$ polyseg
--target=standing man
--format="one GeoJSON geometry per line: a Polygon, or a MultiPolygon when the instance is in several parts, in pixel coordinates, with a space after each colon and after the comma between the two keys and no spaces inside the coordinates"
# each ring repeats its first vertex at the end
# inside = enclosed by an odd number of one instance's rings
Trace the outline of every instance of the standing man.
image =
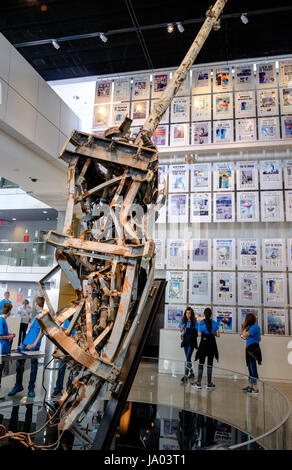
{"type": "Polygon", "coordinates": [[[7,290],[4,294],[4,300],[3,298],[0,302],[0,316],[2,311],[2,306],[6,303],[12,304],[10,303],[12,303],[10,299],[10,292],[8,291],[7,290]]]}
{"type": "Polygon", "coordinates": [[[22,305],[18,308],[17,313],[21,320],[19,333],[18,346],[22,344],[24,339],[26,335],[28,324],[31,322],[32,318],[32,311],[30,305],[29,307],[29,302],[26,298],[22,303],[22,305]]]}
{"type": "Polygon", "coordinates": [[[10,341],[12,341],[15,336],[15,334],[9,334],[8,330],[8,326],[6,320],[9,316],[11,312],[12,307],[12,303],[4,303],[2,309],[2,313],[0,316],[0,390],[1,388],[1,381],[4,364],[2,360],[1,361],[1,356],[2,354],[6,354],[10,352],[10,341]]]}
{"type": "MultiPolygon", "coordinates": [[[[40,347],[43,334],[40,329],[37,319],[38,316],[42,311],[45,301],[44,297],[38,296],[35,300],[35,305],[37,312],[31,325],[29,332],[27,333],[23,342],[22,351],[28,350],[33,351],[38,351],[40,347]]],[[[24,369],[25,359],[17,360],[16,371],[16,383],[12,390],[8,394],[8,396],[12,396],[19,392],[23,391],[23,385],[22,385],[24,369]]],[[[34,392],[38,366],[38,358],[31,358],[31,365],[30,378],[28,388],[28,397],[35,397],[35,392],[34,392]]]]}

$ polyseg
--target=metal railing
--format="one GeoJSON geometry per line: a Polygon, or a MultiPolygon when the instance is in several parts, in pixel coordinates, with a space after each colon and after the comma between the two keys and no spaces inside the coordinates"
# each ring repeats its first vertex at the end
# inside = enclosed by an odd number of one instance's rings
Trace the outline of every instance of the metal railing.
{"type": "Polygon", "coordinates": [[[5,265],[9,270],[9,267],[48,267],[54,265],[54,256],[55,248],[44,242],[0,242],[0,267],[1,271],[5,270],[5,265]]]}

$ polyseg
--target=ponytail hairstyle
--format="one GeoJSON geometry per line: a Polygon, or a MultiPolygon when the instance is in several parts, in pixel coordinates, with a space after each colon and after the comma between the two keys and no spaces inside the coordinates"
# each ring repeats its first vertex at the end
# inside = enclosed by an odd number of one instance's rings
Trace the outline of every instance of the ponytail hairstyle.
{"type": "Polygon", "coordinates": [[[206,326],[209,333],[212,334],[212,322],[211,320],[212,312],[210,308],[206,308],[204,311],[205,321],[206,326]]]}
{"type": "Polygon", "coordinates": [[[257,322],[257,318],[255,314],[251,313],[250,313],[245,316],[244,322],[242,326],[242,330],[245,330],[253,325],[257,322]]]}
{"type": "Polygon", "coordinates": [[[192,327],[195,325],[195,315],[193,309],[191,307],[187,307],[183,315],[182,319],[182,323],[185,325],[187,325],[188,320],[186,315],[187,311],[191,312],[190,322],[192,327]]]}

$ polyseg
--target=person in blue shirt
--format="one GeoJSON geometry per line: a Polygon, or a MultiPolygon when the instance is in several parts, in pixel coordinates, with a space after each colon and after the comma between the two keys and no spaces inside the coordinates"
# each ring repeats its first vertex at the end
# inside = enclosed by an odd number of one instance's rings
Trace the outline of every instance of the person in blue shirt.
{"type": "Polygon", "coordinates": [[[194,376],[191,359],[194,349],[197,348],[197,339],[198,331],[197,333],[198,325],[197,320],[196,320],[193,309],[191,307],[187,307],[179,324],[181,335],[182,342],[181,343],[181,347],[184,347],[184,350],[186,358],[185,374],[180,381],[186,382],[189,374],[189,378],[194,378],[194,376]]]}
{"type": "Polygon", "coordinates": [[[8,327],[6,319],[8,318],[11,312],[12,308],[12,304],[10,303],[5,303],[2,307],[2,313],[0,316],[0,390],[1,388],[1,381],[4,364],[1,360],[1,355],[4,354],[8,354],[10,351],[10,343],[13,339],[15,336],[15,334],[10,334],[8,330],[8,327]]]}
{"type": "Polygon", "coordinates": [[[10,292],[6,291],[4,294],[4,300],[3,298],[0,302],[0,315],[2,311],[2,306],[6,303],[10,303],[10,304],[12,303],[10,299],[10,292]]]}
{"type": "MultiPolygon", "coordinates": [[[[26,335],[22,346],[22,350],[38,351],[40,347],[43,334],[38,323],[37,318],[42,311],[44,304],[45,300],[43,296],[38,296],[35,300],[35,305],[37,312],[32,322],[29,330],[26,335]]],[[[24,389],[22,383],[24,370],[25,360],[17,360],[16,369],[16,383],[12,390],[8,394],[8,396],[12,396],[24,389]]],[[[30,378],[28,388],[28,397],[35,397],[35,393],[34,390],[38,367],[38,358],[31,358],[31,365],[30,378]]]]}
{"type": "Polygon", "coordinates": [[[246,363],[248,368],[249,376],[248,381],[249,385],[242,390],[252,394],[258,394],[259,392],[257,388],[256,388],[258,376],[257,367],[257,361],[259,365],[262,363],[262,359],[261,350],[259,344],[261,340],[261,330],[257,322],[257,316],[251,313],[246,315],[244,322],[242,326],[242,337],[246,342],[246,363]]]}
{"type": "MultiPolygon", "coordinates": [[[[59,360],[59,367],[57,379],[54,390],[52,394],[52,398],[56,398],[58,395],[62,394],[64,380],[66,369],[66,362],[59,360]]],[[[63,326],[66,330],[69,327],[72,317],[67,319],[66,319],[63,325],[63,326]]],[[[68,389],[72,382],[73,377],[72,373],[70,373],[68,378],[67,385],[66,389],[68,389]]],[[[76,331],[74,328],[70,336],[74,337],[76,331]]]]}
{"type": "Polygon", "coordinates": [[[216,387],[212,382],[212,371],[214,356],[218,362],[219,356],[215,337],[220,337],[220,334],[218,324],[212,318],[212,312],[210,308],[206,308],[204,311],[204,319],[200,321],[198,328],[198,335],[201,339],[199,347],[196,354],[195,360],[199,359],[198,372],[198,377],[197,381],[194,385],[196,389],[201,389],[201,384],[203,372],[204,364],[207,356],[207,390],[212,390],[216,387]]]}

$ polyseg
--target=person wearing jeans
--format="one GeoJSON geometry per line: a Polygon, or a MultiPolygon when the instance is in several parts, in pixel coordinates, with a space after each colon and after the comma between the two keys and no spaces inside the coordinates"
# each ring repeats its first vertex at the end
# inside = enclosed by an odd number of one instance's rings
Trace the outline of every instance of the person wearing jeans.
{"type": "MultiPolygon", "coordinates": [[[[37,312],[31,325],[29,332],[27,333],[23,342],[22,351],[28,350],[33,351],[39,351],[43,334],[40,329],[37,319],[38,315],[42,312],[45,300],[44,297],[38,296],[35,301],[35,304],[37,312]]],[[[16,367],[16,384],[8,394],[8,396],[12,396],[24,389],[22,383],[25,363],[25,359],[17,360],[16,367]]],[[[31,358],[31,365],[30,378],[28,388],[28,397],[35,397],[35,383],[37,375],[38,365],[38,358],[31,358]]]]}
{"type": "Polygon", "coordinates": [[[242,337],[246,342],[246,362],[248,369],[249,375],[248,382],[248,386],[243,389],[243,391],[253,394],[258,394],[258,389],[256,388],[258,376],[257,367],[257,362],[261,365],[262,357],[259,343],[261,340],[261,330],[257,322],[257,316],[251,313],[246,315],[244,322],[242,326],[243,331],[242,333],[242,337]]]}
{"type": "Polygon", "coordinates": [[[6,320],[9,316],[11,312],[12,307],[12,303],[4,303],[2,306],[2,313],[0,316],[0,390],[1,388],[1,383],[2,375],[4,367],[4,364],[1,358],[2,354],[8,354],[10,351],[10,343],[13,339],[15,336],[15,334],[10,334],[8,331],[8,326],[6,320]]]}
{"type": "Polygon", "coordinates": [[[207,390],[212,390],[216,387],[212,382],[212,376],[213,364],[214,356],[218,362],[219,356],[215,337],[220,337],[219,328],[217,322],[211,319],[212,315],[212,312],[210,308],[206,308],[204,311],[204,319],[200,321],[198,328],[198,335],[201,339],[199,347],[196,354],[195,360],[199,359],[198,374],[197,382],[193,384],[197,389],[201,389],[201,384],[203,373],[204,364],[207,356],[207,390]]]}
{"type": "MultiPolygon", "coordinates": [[[[59,367],[57,379],[54,390],[52,394],[52,398],[56,398],[59,394],[62,394],[64,380],[66,369],[66,365],[65,361],[59,360],[59,367]]],[[[70,372],[68,379],[66,388],[68,389],[72,382],[73,376],[72,372],[71,374],[70,372]]],[[[72,317],[67,319],[66,319],[63,325],[63,326],[66,330],[69,326],[72,317]]],[[[74,328],[70,336],[74,337],[76,331],[74,328]]]]}
{"type": "Polygon", "coordinates": [[[17,313],[21,320],[19,333],[18,346],[22,344],[25,337],[26,336],[27,328],[32,319],[32,313],[31,309],[29,305],[29,302],[26,298],[22,303],[17,312],[17,313]]]}
{"type": "Polygon", "coordinates": [[[194,378],[194,376],[191,359],[194,349],[197,348],[197,332],[198,324],[196,319],[192,308],[188,307],[185,311],[181,321],[180,320],[179,326],[181,333],[181,345],[184,349],[186,359],[185,374],[180,381],[186,382],[189,373],[189,378],[194,378]]]}

